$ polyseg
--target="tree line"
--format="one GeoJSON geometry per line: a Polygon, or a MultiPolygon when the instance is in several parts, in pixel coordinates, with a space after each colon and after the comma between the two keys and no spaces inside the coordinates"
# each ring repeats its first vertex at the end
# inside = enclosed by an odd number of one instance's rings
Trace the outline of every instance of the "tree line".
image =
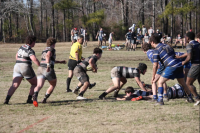
{"type": "Polygon", "coordinates": [[[200,26],[200,0],[0,0],[0,41],[4,42],[22,42],[27,35],[32,34],[38,38],[37,42],[45,42],[48,37],[53,37],[60,41],[70,41],[70,32],[72,28],[77,27],[77,28],[86,27],[90,40],[95,40],[96,33],[101,26],[107,35],[112,31],[115,32],[114,40],[125,40],[124,35],[128,30],[128,29],[133,23],[141,28],[143,24],[148,29],[151,25],[154,30],[159,29],[164,34],[170,34],[170,36],[175,37],[179,33],[184,37],[185,32],[191,29],[196,33],[199,32],[200,26]]]}

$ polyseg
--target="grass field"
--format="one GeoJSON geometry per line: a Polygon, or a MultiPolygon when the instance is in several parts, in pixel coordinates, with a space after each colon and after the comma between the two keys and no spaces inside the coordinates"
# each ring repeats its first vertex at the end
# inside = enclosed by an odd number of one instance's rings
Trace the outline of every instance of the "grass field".
{"type": "MultiPolygon", "coordinates": [[[[112,93],[107,96],[108,100],[99,100],[98,96],[110,86],[112,85],[110,77],[110,70],[115,66],[120,66],[137,67],[139,62],[145,62],[148,66],[147,72],[145,75],[141,75],[141,80],[150,84],[152,71],[152,65],[144,53],[139,49],[136,51],[125,51],[125,49],[118,51],[111,51],[103,50],[103,54],[101,60],[98,61],[98,72],[95,74],[91,72],[88,72],[91,83],[96,82],[97,84],[94,88],[86,91],[84,96],[89,99],[85,101],[76,101],[76,95],[72,93],[66,93],[66,81],[68,74],[68,69],[67,64],[56,64],[55,69],[58,81],[55,90],[48,100],[47,104],[40,103],[49,85],[47,81],[38,96],[39,107],[35,107],[31,104],[26,104],[26,102],[29,91],[30,84],[24,80],[11,98],[9,105],[4,105],[3,103],[9,88],[12,82],[13,67],[15,63],[15,55],[18,49],[23,44],[1,44],[0,47],[0,100],[0,133],[7,133],[23,132],[32,133],[46,133],[50,132],[63,133],[142,133],[148,132],[151,133],[170,133],[174,132],[187,133],[199,133],[200,129],[199,106],[193,106],[193,104],[187,103],[184,98],[180,99],[174,99],[166,102],[164,106],[156,106],[152,103],[143,100],[134,102],[130,101],[115,101],[112,93]]],[[[70,43],[56,43],[56,60],[68,60],[70,49],[70,43]]],[[[93,48],[97,46],[97,42],[89,42],[87,48],[83,48],[83,58],[92,55],[93,48]]],[[[37,57],[40,61],[41,51],[45,48],[45,43],[37,43],[34,49],[37,57]]],[[[124,89],[128,86],[138,87],[134,79],[128,79],[127,83],[120,92],[120,96],[124,94],[124,89]]],[[[74,77],[71,83],[71,89],[75,88],[78,82],[78,80],[74,77]]],[[[176,84],[177,80],[171,80],[166,83],[171,87],[176,84]]],[[[36,73],[37,66],[33,63],[33,67],[36,73]]],[[[199,86],[197,82],[195,84],[199,93],[199,86]]],[[[113,42],[121,45],[123,41],[113,42]]],[[[185,49],[176,49],[176,51],[185,51],[185,49]]]]}

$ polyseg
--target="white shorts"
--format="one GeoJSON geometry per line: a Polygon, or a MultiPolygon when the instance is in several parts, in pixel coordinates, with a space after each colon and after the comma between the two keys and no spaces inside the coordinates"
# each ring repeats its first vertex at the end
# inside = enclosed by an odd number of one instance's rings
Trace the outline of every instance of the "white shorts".
{"type": "Polygon", "coordinates": [[[109,41],[109,44],[112,44],[112,39],[107,40],[109,41]]]}
{"type": "Polygon", "coordinates": [[[35,77],[35,73],[33,69],[31,64],[23,63],[16,63],[13,70],[13,78],[16,77],[24,77],[26,79],[33,79],[31,78],[35,77]]]}
{"type": "Polygon", "coordinates": [[[38,67],[37,76],[38,80],[40,78],[42,78],[49,81],[56,79],[56,75],[54,69],[52,68],[51,67],[49,72],[45,71],[48,69],[44,67],[39,66],[41,67],[38,67]]]}

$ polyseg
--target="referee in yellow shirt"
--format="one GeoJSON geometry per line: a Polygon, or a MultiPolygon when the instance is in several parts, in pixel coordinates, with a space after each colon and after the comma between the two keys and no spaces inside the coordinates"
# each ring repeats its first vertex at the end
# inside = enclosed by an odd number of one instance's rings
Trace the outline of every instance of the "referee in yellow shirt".
{"type": "Polygon", "coordinates": [[[84,61],[84,58],[82,56],[82,45],[84,40],[84,36],[80,35],[77,38],[77,42],[72,45],[71,48],[69,59],[68,63],[68,67],[69,73],[66,83],[67,83],[67,87],[66,92],[72,92],[72,89],[71,91],[70,87],[71,80],[73,76],[73,71],[77,64],[81,62],[82,58],[84,61]]]}

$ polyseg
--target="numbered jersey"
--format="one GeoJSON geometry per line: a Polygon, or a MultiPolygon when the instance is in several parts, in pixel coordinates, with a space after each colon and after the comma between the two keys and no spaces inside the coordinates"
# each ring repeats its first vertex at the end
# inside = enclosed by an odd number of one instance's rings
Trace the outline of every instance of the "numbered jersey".
{"type": "Polygon", "coordinates": [[[52,51],[51,52],[50,62],[49,63],[51,68],[54,68],[54,65],[56,57],[55,49],[51,47],[46,47],[46,49],[42,51],[41,61],[40,65],[41,67],[45,67],[46,68],[47,67],[46,60],[46,55],[48,51],[52,51]]]}
{"type": "Polygon", "coordinates": [[[17,58],[16,63],[23,63],[32,64],[32,62],[30,58],[30,56],[35,55],[34,49],[33,51],[29,45],[24,45],[20,47],[17,53],[17,58]]]}
{"type": "Polygon", "coordinates": [[[170,67],[181,67],[182,65],[182,63],[180,59],[176,59],[175,56],[175,54],[174,49],[169,46],[170,45],[159,43],[156,47],[153,54],[153,61],[156,62],[160,61],[163,65],[164,64],[165,67],[169,66],[170,67]]]}

